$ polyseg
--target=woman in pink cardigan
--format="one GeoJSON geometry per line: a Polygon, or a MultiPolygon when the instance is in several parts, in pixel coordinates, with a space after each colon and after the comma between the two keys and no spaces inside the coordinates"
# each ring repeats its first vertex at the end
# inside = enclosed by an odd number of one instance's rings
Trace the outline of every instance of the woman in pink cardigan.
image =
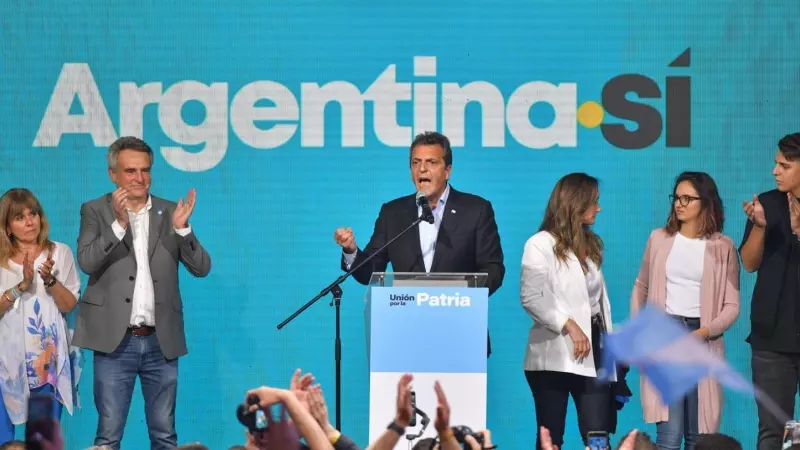
{"type": "MultiPolygon", "coordinates": [[[[722,336],[738,317],[740,306],[738,255],[732,239],[722,234],[724,218],[723,207],[715,182],[708,174],[700,172],[683,172],[676,180],[671,199],[672,205],[666,226],[655,230],[650,234],[631,298],[631,314],[633,315],[648,302],[662,308],[700,339],[706,341],[711,351],[724,359],[724,342],[722,336]]],[[[642,375],[641,380],[641,396],[645,422],[657,424],[657,446],[661,449],[679,449],[685,437],[686,450],[693,450],[699,433],[716,433],[719,428],[723,396],[719,384],[711,379],[703,379],[694,390],[673,405],[663,405],[658,394],[642,375]]]]}

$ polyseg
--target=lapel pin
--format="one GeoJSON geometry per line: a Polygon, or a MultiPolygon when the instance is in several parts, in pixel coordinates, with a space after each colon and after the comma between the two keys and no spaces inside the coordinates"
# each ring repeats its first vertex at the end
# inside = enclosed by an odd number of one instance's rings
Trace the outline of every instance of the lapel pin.
{"type": "Polygon", "coordinates": [[[162,215],[162,210],[158,210],[157,213],[158,215],[162,215]]]}
{"type": "Polygon", "coordinates": [[[456,213],[456,210],[455,209],[451,209],[451,213],[454,214],[456,213]]]}

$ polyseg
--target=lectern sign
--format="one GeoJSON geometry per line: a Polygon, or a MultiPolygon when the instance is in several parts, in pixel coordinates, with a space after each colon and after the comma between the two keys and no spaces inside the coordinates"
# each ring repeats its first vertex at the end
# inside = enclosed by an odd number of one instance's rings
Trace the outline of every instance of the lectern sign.
{"type": "MultiPolygon", "coordinates": [[[[432,384],[437,380],[441,382],[452,408],[452,425],[467,425],[474,429],[485,428],[486,418],[488,292],[487,288],[410,286],[406,282],[404,287],[372,286],[367,311],[370,378],[370,441],[376,439],[394,417],[396,388],[399,378],[405,373],[413,373],[417,407],[429,416],[431,421],[423,436],[434,437],[436,433],[432,423],[436,412],[436,400],[432,384]]],[[[407,450],[409,442],[403,438],[396,449],[407,450]]],[[[417,426],[406,431],[410,434],[417,434],[421,425],[418,417],[417,426]]]]}

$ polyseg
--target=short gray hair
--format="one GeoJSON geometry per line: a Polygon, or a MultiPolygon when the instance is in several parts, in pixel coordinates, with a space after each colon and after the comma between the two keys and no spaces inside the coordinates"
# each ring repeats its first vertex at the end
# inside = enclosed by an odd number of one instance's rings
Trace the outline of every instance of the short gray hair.
{"type": "Polygon", "coordinates": [[[152,165],[154,156],[151,147],[141,139],[130,136],[123,136],[114,141],[109,147],[107,155],[107,161],[108,167],[112,170],[116,170],[118,157],[119,153],[123,150],[130,150],[147,153],[150,158],[151,165],[152,165]]]}

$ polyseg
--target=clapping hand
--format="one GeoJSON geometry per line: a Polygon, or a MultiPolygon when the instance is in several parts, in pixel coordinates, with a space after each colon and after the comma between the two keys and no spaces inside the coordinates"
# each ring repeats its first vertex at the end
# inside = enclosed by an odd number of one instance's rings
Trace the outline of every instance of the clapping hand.
{"type": "Polygon", "coordinates": [[[743,208],[746,215],[749,220],[756,226],[760,228],[766,227],[766,219],[764,209],[758,198],[755,194],[752,201],[748,202],[743,202],[743,208]]]}
{"type": "Polygon", "coordinates": [[[415,413],[411,403],[411,394],[412,388],[411,383],[414,377],[410,374],[404,374],[401,378],[398,384],[398,388],[396,403],[396,412],[395,421],[397,425],[404,428],[409,426],[412,416],[415,413]]]}
{"type": "Polygon", "coordinates": [[[30,254],[26,252],[24,255],[23,266],[23,279],[21,284],[25,283],[24,286],[20,285],[20,289],[24,291],[28,289],[32,285],[34,278],[35,274],[34,273],[33,260],[30,256],[30,254]]]}
{"type": "Polygon", "coordinates": [[[441,434],[450,429],[450,414],[451,412],[450,407],[444,392],[439,382],[435,381],[434,387],[437,398],[437,406],[436,419],[434,424],[437,431],[441,434]]]}
{"type": "Polygon", "coordinates": [[[112,205],[116,219],[119,224],[123,229],[127,228],[129,222],[128,209],[128,194],[126,190],[120,187],[113,192],[112,197],[112,205]]]}
{"type": "Polygon", "coordinates": [[[296,369],[290,383],[290,391],[293,392],[305,409],[309,411],[309,389],[315,380],[311,373],[307,373],[303,375],[301,369],[296,369]]]}
{"type": "Polygon", "coordinates": [[[188,227],[188,221],[193,211],[196,201],[196,189],[190,189],[187,196],[186,201],[179,199],[177,206],[172,216],[173,220],[173,229],[184,229],[188,227]]]}
{"type": "Polygon", "coordinates": [[[791,192],[787,192],[787,197],[790,215],[790,223],[792,232],[797,235],[800,233],[800,202],[791,192]]]}
{"type": "Polygon", "coordinates": [[[38,272],[43,281],[46,285],[51,281],[53,276],[52,272],[54,265],[53,254],[53,250],[51,249],[48,254],[47,260],[40,266],[38,272]]]}

